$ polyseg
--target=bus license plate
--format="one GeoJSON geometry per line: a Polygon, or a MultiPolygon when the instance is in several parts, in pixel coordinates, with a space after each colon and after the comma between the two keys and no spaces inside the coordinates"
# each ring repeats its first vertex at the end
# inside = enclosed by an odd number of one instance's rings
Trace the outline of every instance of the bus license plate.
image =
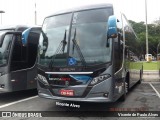
{"type": "Polygon", "coordinates": [[[66,90],[62,89],[61,91],[60,89],[60,94],[64,96],[74,96],[74,91],[72,90],[66,90]]]}

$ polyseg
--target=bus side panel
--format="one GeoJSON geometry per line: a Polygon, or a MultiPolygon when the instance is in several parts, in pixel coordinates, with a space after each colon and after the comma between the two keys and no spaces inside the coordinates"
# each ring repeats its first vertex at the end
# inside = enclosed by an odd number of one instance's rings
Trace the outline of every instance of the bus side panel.
{"type": "Polygon", "coordinates": [[[20,70],[22,71],[17,71],[11,72],[11,79],[12,83],[11,83],[13,91],[24,90],[27,88],[27,74],[25,70],[20,70]]]}
{"type": "Polygon", "coordinates": [[[12,90],[12,85],[10,79],[10,74],[4,74],[6,75],[2,75],[0,78],[0,92],[11,92],[12,90]]]}
{"type": "Polygon", "coordinates": [[[36,82],[35,78],[37,74],[37,71],[36,67],[31,68],[33,69],[28,70],[27,75],[27,89],[32,89],[36,88],[37,83],[36,82]]]}
{"type": "Polygon", "coordinates": [[[140,78],[140,74],[142,73],[140,73],[142,69],[142,62],[141,64],[139,60],[139,62],[135,60],[136,61],[130,61],[129,72],[130,70],[129,75],[129,77],[131,82],[130,87],[131,87],[136,83],[137,83],[138,80],[139,82],[140,78]]]}
{"type": "Polygon", "coordinates": [[[115,83],[114,96],[115,101],[116,100],[121,97],[124,93],[124,84],[125,78],[123,78],[122,73],[123,75],[123,70],[121,70],[114,75],[115,83]]]}
{"type": "Polygon", "coordinates": [[[139,43],[139,40],[134,31],[129,22],[125,16],[126,15],[122,14],[123,28],[123,32],[124,36],[123,38],[125,42],[125,52],[126,66],[127,64],[126,69],[128,73],[129,71],[129,87],[131,87],[140,80],[141,72],[142,68],[142,64],[139,59],[141,55],[140,47],[141,49],[141,47],[139,43]]]}
{"type": "Polygon", "coordinates": [[[27,74],[27,89],[32,89],[36,88],[36,83],[35,78],[37,74],[37,70],[35,65],[36,63],[37,53],[38,49],[39,37],[41,32],[41,28],[32,28],[29,34],[27,44],[27,53],[28,51],[27,60],[28,60],[27,63],[28,67],[27,74]]]}

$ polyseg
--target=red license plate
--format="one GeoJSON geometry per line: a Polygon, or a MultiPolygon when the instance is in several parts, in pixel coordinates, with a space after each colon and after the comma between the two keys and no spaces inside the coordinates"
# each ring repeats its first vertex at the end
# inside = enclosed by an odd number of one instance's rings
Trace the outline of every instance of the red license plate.
{"type": "Polygon", "coordinates": [[[74,91],[72,90],[66,90],[62,89],[61,91],[60,89],[60,94],[64,96],[74,96],[74,91]]]}

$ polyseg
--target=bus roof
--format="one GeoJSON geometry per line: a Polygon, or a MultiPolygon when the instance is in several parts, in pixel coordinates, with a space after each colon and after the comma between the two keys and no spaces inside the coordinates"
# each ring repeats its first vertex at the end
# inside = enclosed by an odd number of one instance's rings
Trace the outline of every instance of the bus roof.
{"type": "Polygon", "coordinates": [[[25,27],[28,28],[28,26],[24,25],[3,25],[5,26],[0,26],[0,30],[14,30],[21,27],[25,27]]]}
{"type": "Polygon", "coordinates": [[[106,3],[104,4],[97,4],[91,5],[81,6],[76,8],[63,10],[61,11],[59,11],[51,15],[50,15],[46,17],[50,17],[56,15],[67,13],[79,11],[93,9],[100,8],[113,7],[113,5],[108,3],[109,4],[106,3]]]}
{"type": "Polygon", "coordinates": [[[21,31],[23,30],[31,27],[31,28],[34,27],[40,28],[42,26],[35,26],[37,25],[32,26],[22,25],[3,25],[5,26],[0,26],[0,31],[4,30],[8,30],[21,31]]]}

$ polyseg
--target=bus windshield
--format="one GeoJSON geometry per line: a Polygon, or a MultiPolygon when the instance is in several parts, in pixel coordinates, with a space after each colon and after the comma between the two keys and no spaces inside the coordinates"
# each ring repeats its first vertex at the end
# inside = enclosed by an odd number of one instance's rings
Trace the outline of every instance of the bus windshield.
{"type": "Polygon", "coordinates": [[[0,31],[0,44],[1,42],[0,51],[0,66],[5,65],[7,64],[9,56],[10,47],[12,35],[6,35],[4,38],[4,40],[2,36],[4,35],[6,31],[0,31]]]}
{"type": "Polygon", "coordinates": [[[109,47],[106,47],[107,41],[107,25],[108,17],[113,14],[112,13],[112,9],[110,8],[105,8],[101,9],[96,9],[74,12],[73,14],[71,13],[63,14],[46,18],[43,25],[41,37],[40,35],[40,47],[39,64],[43,65],[44,66],[49,66],[49,64],[53,64],[53,66],[66,66],[70,65],[75,66],[81,66],[85,65],[87,66],[101,64],[112,61],[111,60],[111,55],[112,43],[113,42],[109,41],[109,47]]]}

